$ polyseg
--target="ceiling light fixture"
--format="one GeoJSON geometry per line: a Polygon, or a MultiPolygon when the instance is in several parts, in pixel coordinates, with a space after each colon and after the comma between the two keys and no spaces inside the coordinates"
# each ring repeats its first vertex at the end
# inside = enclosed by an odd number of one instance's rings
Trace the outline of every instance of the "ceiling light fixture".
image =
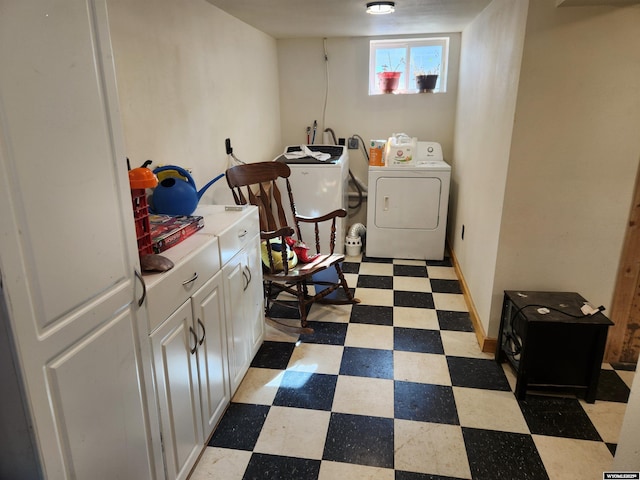
{"type": "Polygon", "coordinates": [[[367,13],[376,15],[381,14],[389,14],[395,12],[395,2],[389,1],[373,1],[375,2],[370,2],[366,4],[367,9],[366,10],[367,13]]]}

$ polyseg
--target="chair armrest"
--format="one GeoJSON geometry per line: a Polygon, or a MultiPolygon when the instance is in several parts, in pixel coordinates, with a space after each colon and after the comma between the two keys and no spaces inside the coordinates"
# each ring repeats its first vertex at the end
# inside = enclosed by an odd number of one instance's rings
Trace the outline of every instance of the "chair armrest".
{"type": "Polygon", "coordinates": [[[339,217],[343,218],[347,216],[347,213],[345,209],[337,209],[329,213],[318,217],[313,217],[298,215],[296,215],[296,219],[300,222],[306,223],[310,223],[323,222],[334,218],[339,217]]]}
{"type": "Polygon", "coordinates": [[[294,229],[288,226],[286,226],[274,231],[264,231],[260,232],[260,236],[261,240],[269,240],[275,238],[280,238],[294,235],[294,229]]]}

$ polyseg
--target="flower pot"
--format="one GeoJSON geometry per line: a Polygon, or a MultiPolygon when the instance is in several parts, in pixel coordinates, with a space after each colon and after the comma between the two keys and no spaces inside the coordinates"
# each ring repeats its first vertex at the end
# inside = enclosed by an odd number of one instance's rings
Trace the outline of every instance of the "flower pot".
{"type": "Polygon", "coordinates": [[[435,88],[437,82],[438,76],[437,74],[431,74],[427,75],[416,75],[416,82],[418,91],[422,93],[425,92],[432,92],[435,88]]]}
{"type": "Polygon", "coordinates": [[[403,72],[390,72],[380,72],[377,74],[379,83],[380,90],[384,93],[393,93],[398,87],[400,77],[403,72]]]}

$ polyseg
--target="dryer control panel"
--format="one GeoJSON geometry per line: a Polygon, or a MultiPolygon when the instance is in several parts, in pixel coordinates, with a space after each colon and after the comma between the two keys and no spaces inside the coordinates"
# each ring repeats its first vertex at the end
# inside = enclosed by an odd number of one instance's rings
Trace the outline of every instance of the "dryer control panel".
{"type": "Polygon", "coordinates": [[[442,148],[440,144],[436,142],[418,141],[417,144],[416,160],[416,164],[422,164],[422,163],[438,161],[439,162],[444,161],[443,157],[442,148]]]}

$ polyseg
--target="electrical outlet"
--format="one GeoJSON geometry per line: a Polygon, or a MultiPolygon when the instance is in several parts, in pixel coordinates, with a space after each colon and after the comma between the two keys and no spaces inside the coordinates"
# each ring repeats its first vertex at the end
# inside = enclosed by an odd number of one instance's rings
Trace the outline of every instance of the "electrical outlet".
{"type": "Polygon", "coordinates": [[[231,146],[231,142],[230,138],[226,138],[228,139],[225,139],[225,145],[226,153],[227,155],[231,155],[233,152],[233,150],[231,146]]]}
{"type": "Polygon", "coordinates": [[[348,149],[358,149],[359,147],[358,138],[354,137],[350,137],[348,140],[348,149]]]}

